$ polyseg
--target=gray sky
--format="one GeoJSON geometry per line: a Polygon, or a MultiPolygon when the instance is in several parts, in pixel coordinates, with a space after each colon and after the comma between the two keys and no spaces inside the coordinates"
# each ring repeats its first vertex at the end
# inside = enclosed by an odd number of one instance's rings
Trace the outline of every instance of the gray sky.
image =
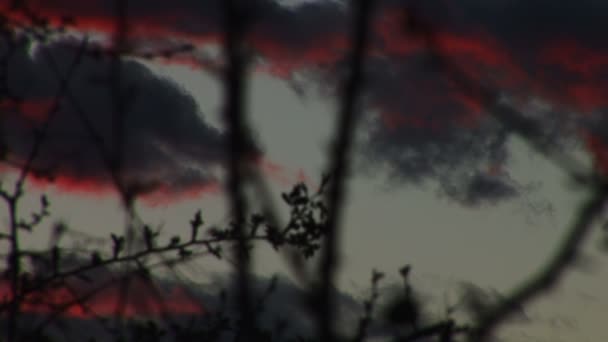
{"type": "MultiPolygon", "coordinates": [[[[414,265],[414,279],[422,292],[429,292],[439,310],[443,296],[454,302],[463,282],[506,293],[539,269],[552,254],[586,193],[569,188],[566,175],[511,134],[488,120],[478,120],[475,104],[461,98],[437,75],[426,72],[418,56],[409,56],[411,47],[388,34],[379,34],[369,63],[370,85],[358,134],[356,161],[345,214],[341,289],[357,293],[366,287],[372,268],[383,270],[395,281],[398,268],[407,263],[414,265]],[[445,119],[446,125],[438,135],[429,122],[420,124],[420,120],[445,119]],[[471,127],[459,120],[474,120],[471,127]],[[477,180],[487,187],[476,188],[477,180]]],[[[591,154],[581,151],[586,143],[572,133],[571,122],[605,139],[601,95],[604,84],[594,71],[603,70],[608,49],[600,38],[601,20],[593,15],[584,26],[585,13],[597,13],[605,5],[585,0],[570,17],[567,6],[544,9],[552,14],[538,24],[521,14],[527,10],[543,13],[538,5],[506,4],[488,5],[479,1],[469,0],[463,3],[464,11],[438,15],[439,27],[447,33],[443,42],[470,74],[512,96],[515,107],[555,129],[541,132],[555,146],[576,146],[567,150],[590,164],[591,154]],[[535,25],[572,39],[585,38],[561,45],[533,29],[535,25]],[[521,21],[519,27],[493,18],[504,12],[521,21]],[[526,49],[537,42],[548,42],[532,59],[526,49]],[[467,22],[477,18],[484,34],[472,34],[467,22]],[[596,121],[592,130],[578,115],[583,112],[596,121]],[[559,25],[560,18],[569,18],[568,24],[559,25]],[[481,68],[466,63],[468,58],[481,68]]],[[[339,7],[327,3],[297,7],[291,13],[268,4],[269,22],[260,26],[255,46],[262,60],[251,80],[249,113],[266,160],[282,169],[266,173],[277,196],[303,175],[315,183],[324,167],[335,115],[335,90],[345,18],[339,7]],[[280,30],[293,20],[298,25],[280,30]]],[[[158,175],[167,182],[168,200],[155,205],[141,203],[138,209],[145,221],[171,232],[187,234],[189,217],[201,207],[208,223],[226,223],[226,209],[221,192],[204,192],[192,199],[182,194],[190,188],[202,189],[211,182],[221,157],[217,152],[224,134],[220,119],[221,87],[208,64],[192,68],[187,60],[181,63],[144,62],[127,65],[127,78],[146,86],[146,94],[157,99],[136,105],[132,129],[142,141],[154,141],[154,148],[133,143],[133,152],[140,153],[128,170],[137,179],[152,180],[158,175]],[[171,122],[162,115],[169,112],[176,113],[171,122]]],[[[526,308],[529,323],[513,325],[504,331],[508,341],[603,341],[608,339],[602,319],[608,308],[608,298],[601,289],[608,279],[608,265],[598,247],[600,232],[586,242],[582,265],[575,267],[556,290],[526,308]]],[[[43,188],[51,196],[53,217],[65,219],[70,226],[99,237],[122,231],[123,218],[118,203],[111,195],[97,192],[70,192],[60,185],[43,188]]],[[[85,154],[77,161],[66,161],[65,175],[102,184],[103,177],[85,154]]],[[[201,15],[201,27],[175,23],[176,36],[212,37],[217,31],[212,15],[201,15]]],[[[262,248],[256,257],[256,272],[267,275],[287,269],[270,249],[262,248]]],[[[222,267],[212,262],[194,266],[195,277],[205,278],[222,267]]],[[[394,17],[380,10],[378,32],[392,32],[394,17]]],[[[78,95],[90,103],[103,103],[103,97],[84,88],[78,95]]],[[[42,84],[27,93],[34,99],[42,99],[51,85],[42,84]]],[[[20,152],[28,147],[16,133],[8,137],[20,152]]],[[[159,1],[145,9],[135,0],[134,11],[164,10],[159,1]]],[[[41,186],[34,186],[26,199],[34,207],[41,186]]],[[[73,145],[73,141],[58,139],[51,152],[73,145]]],[[[42,65],[23,63],[21,67],[41,73],[42,65]]],[[[47,240],[40,234],[27,243],[40,246],[47,240]]],[[[430,2],[424,13],[438,13],[437,2],[430,2]]],[[[141,34],[142,43],[158,43],[152,37],[141,34]]],[[[91,60],[85,67],[95,72],[101,69],[91,60]]],[[[61,47],[56,49],[57,56],[69,56],[61,47]]],[[[148,25],[164,28],[161,20],[148,25]]],[[[74,124],[66,119],[64,128],[74,124]]]]}
{"type": "MultiPolygon", "coordinates": [[[[515,156],[509,169],[514,179],[523,182],[542,181],[542,187],[519,198],[480,208],[468,208],[439,196],[431,184],[426,190],[413,185],[396,187],[388,184],[386,175],[381,172],[373,176],[356,172],[351,182],[350,197],[345,216],[341,283],[344,290],[359,294],[367,287],[370,273],[373,268],[385,271],[391,281],[397,281],[397,270],[407,262],[414,266],[414,278],[420,290],[433,295],[438,302],[446,293],[451,301],[457,301],[462,283],[470,282],[487,289],[493,288],[505,293],[535,272],[548,258],[561,238],[583,194],[569,190],[563,172],[532,152],[521,141],[515,140],[508,146],[515,156]],[[530,204],[551,205],[553,211],[537,216],[530,204]]],[[[256,74],[252,81],[250,113],[270,160],[285,167],[287,178],[294,176],[301,169],[314,180],[324,164],[333,111],[330,101],[312,96],[303,100],[281,81],[262,74],[256,74]]],[[[590,258],[591,268],[578,267],[570,272],[561,286],[550,295],[536,302],[526,310],[532,321],[526,324],[514,325],[511,334],[526,334],[548,341],[557,339],[598,341],[603,330],[602,312],[608,309],[608,298],[602,294],[601,286],[608,278],[607,265],[597,247],[599,237],[595,236],[587,245],[584,256],[590,258]]],[[[65,219],[72,227],[96,236],[107,236],[110,231],[121,232],[122,222],[119,203],[109,195],[71,194],[49,187],[47,192],[53,200],[53,217],[65,219]]],[[[142,204],[139,213],[151,224],[163,224],[167,233],[188,233],[188,220],[197,208],[202,208],[208,222],[225,223],[226,214],[222,194],[206,194],[199,198],[151,206],[142,204]]],[[[217,82],[204,73],[180,66],[157,66],[154,71],[173,78],[191,93],[212,122],[217,119],[220,101],[217,82]]],[[[256,271],[264,275],[287,271],[285,265],[270,248],[262,248],[256,258],[256,271]]],[[[195,269],[203,279],[223,268],[215,262],[201,261],[195,269]]],[[[288,190],[290,185],[270,179],[276,193],[288,190]]],[[[36,203],[37,189],[32,189],[32,202],[36,203]]]]}

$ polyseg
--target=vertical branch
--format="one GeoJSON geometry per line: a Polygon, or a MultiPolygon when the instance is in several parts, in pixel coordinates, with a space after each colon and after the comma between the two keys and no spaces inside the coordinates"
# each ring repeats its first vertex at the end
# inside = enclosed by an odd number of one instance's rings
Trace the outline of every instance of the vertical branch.
{"type": "Polygon", "coordinates": [[[224,19],[224,52],[227,63],[224,83],[225,109],[225,119],[227,120],[229,140],[228,145],[229,150],[228,171],[228,189],[231,211],[234,218],[235,230],[237,240],[235,251],[237,262],[236,278],[237,286],[237,299],[239,304],[241,329],[238,333],[237,340],[247,337],[252,328],[251,303],[249,284],[250,259],[244,226],[247,208],[243,192],[243,163],[246,150],[246,130],[244,124],[245,85],[246,59],[243,42],[248,20],[245,11],[246,0],[225,0],[223,9],[224,19]]]}
{"type": "MultiPolygon", "coordinates": [[[[122,55],[127,50],[129,29],[128,22],[128,0],[114,0],[116,14],[115,29],[111,54],[111,62],[109,74],[113,104],[111,142],[111,159],[110,172],[127,215],[125,224],[127,251],[131,252],[135,236],[132,222],[134,214],[133,202],[134,198],[127,188],[122,173],[125,154],[125,142],[127,111],[127,99],[122,87],[122,55]]],[[[115,315],[121,327],[122,325],[122,317],[126,308],[130,277],[123,276],[120,283],[120,291],[115,309],[115,315]]],[[[129,263],[124,263],[128,270],[129,263]]]]}
{"type": "Polygon", "coordinates": [[[13,342],[17,340],[18,334],[18,321],[20,313],[19,284],[19,275],[21,271],[20,249],[19,238],[19,231],[17,221],[17,207],[18,197],[10,196],[7,200],[9,214],[10,236],[10,252],[8,257],[10,282],[10,298],[8,322],[8,341],[13,342]]]}
{"type": "Polygon", "coordinates": [[[355,20],[352,33],[352,50],[349,61],[350,73],[344,84],[341,107],[338,119],[337,134],[331,155],[332,161],[330,173],[333,178],[328,197],[329,216],[327,224],[326,241],[322,256],[320,293],[318,299],[318,323],[320,340],[327,342],[333,341],[333,329],[332,324],[335,312],[335,305],[333,295],[333,287],[338,260],[337,255],[342,208],[345,195],[345,186],[349,165],[348,157],[350,153],[355,128],[357,99],[362,89],[364,54],[368,43],[369,29],[372,14],[373,0],[354,0],[354,6],[355,20]]]}
{"type": "MultiPolygon", "coordinates": [[[[112,58],[110,68],[110,83],[113,99],[114,109],[112,115],[112,149],[113,155],[112,168],[111,172],[118,174],[122,166],[124,154],[124,140],[126,112],[125,100],[121,90],[122,73],[121,66],[121,56],[126,48],[128,35],[127,11],[128,0],[115,0],[116,19],[115,26],[115,31],[113,39],[112,58]]],[[[123,185],[119,182],[118,186],[123,185]]]]}

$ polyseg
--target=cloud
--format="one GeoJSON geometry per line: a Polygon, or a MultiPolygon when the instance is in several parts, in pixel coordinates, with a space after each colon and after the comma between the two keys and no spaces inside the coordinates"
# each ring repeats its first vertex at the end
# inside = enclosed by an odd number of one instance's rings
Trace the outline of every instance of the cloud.
{"type": "MultiPolygon", "coordinates": [[[[224,316],[232,327],[240,316],[235,287],[230,276],[222,273],[203,283],[191,284],[153,277],[148,279],[135,275],[130,277],[127,300],[123,314],[134,322],[148,320],[156,322],[159,327],[167,330],[163,340],[170,341],[180,339],[170,324],[173,322],[181,325],[186,332],[188,327],[202,330],[213,325],[215,319],[224,316]]],[[[111,330],[104,329],[102,317],[109,323],[114,316],[119,297],[121,282],[113,279],[121,274],[114,270],[102,268],[94,272],[88,272],[84,274],[91,282],[76,277],[68,278],[65,285],[38,295],[39,302],[33,294],[30,303],[22,306],[23,317],[28,317],[27,326],[35,327],[55,312],[48,307],[51,302],[58,305],[70,300],[76,295],[83,296],[102,284],[106,284],[103,290],[82,301],[82,305],[75,304],[62,312],[44,331],[51,336],[67,336],[80,340],[94,336],[101,341],[112,341],[111,330]]],[[[304,338],[313,336],[316,323],[314,317],[307,308],[308,292],[284,277],[269,278],[253,276],[251,280],[252,297],[254,302],[256,324],[261,328],[266,329],[275,336],[281,335],[283,340],[300,336],[304,338]],[[283,326],[281,333],[277,330],[279,326],[283,326]]],[[[336,297],[338,305],[345,320],[340,322],[352,333],[352,327],[362,309],[360,303],[346,293],[338,292],[336,297]]],[[[230,329],[223,332],[216,341],[231,341],[234,330],[230,329]]],[[[7,294],[7,285],[0,287],[7,294]]]]}
{"type": "MultiPolygon", "coordinates": [[[[375,14],[366,68],[367,83],[364,104],[368,117],[362,126],[368,131],[368,138],[362,151],[369,168],[387,167],[394,181],[419,184],[431,181],[439,184],[439,191],[466,205],[479,205],[517,197],[525,186],[512,179],[507,172],[510,158],[507,144],[514,130],[496,123],[491,114],[493,109],[482,106],[479,98],[463,92],[461,87],[434,66],[422,41],[403,32],[403,24],[413,12],[431,24],[436,37],[437,49],[474,81],[494,89],[514,107],[537,121],[543,139],[548,144],[563,147],[575,141],[583,144],[595,159],[599,169],[605,168],[605,155],[596,148],[608,143],[608,133],[595,124],[604,125],[602,113],[608,104],[606,73],[608,68],[608,47],[604,42],[606,4],[596,0],[585,0],[574,5],[549,2],[493,2],[466,0],[455,5],[445,1],[411,1],[383,0],[375,14]],[[534,112],[535,102],[546,103],[546,110],[534,112]],[[409,12],[404,10],[404,3],[414,6],[409,12]],[[501,173],[490,172],[497,168],[503,169],[501,173]]],[[[271,0],[261,0],[255,10],[256,20],[247,38],[257,58],[255,67],[258,72],[267,72],[291,82],[296,74],[305,76],[311,86],[333,96],[337,96],[341,77],[346,70],[345,57],[348,50],[350,17],[345,3],[332,1],[314,1],[288,7],[271,0]]],[[[152,46],[190,42],[200,47],[221,42],[220,0],[142,1],[129,1],[128,15],[131,39],[134,43],[135,55],[152,46]]],[[[114,29],[113,9],[108,2],[94,1],[85,3],[63,0],[51,2],[41,1],[31,2],[31,6],[55,22],[67,15],[76,18],[75,28],[111,35],[114,29]]],[[[174,62],[188,64],[205,68],[212,65],[196,51],[190,55],[180,55],[174,62]]],[[[37,109],[45,104],[43,100],[25,106],[30,109],[29,120],[38,120],[37,109]]]]}
{"type": "MultiPolygon", "coordinates": [[[[61,92],[60,78],[65,76],[77,55],[79,41],[63,40],[39,46],[32,51],[28,41],[24,40],[10,52],[5,44],[1,50],[9,54],[7,85],[15,99],[5,98],[2,102],[4,139],[9,151],[9,159],[16,166],[26,164],[37,136],[48,120],[48,133],[32,165],[39,176],[48,171],[56,184],[65,189],[97,192],[113,185],[108,161],[114,158],[115,134],[117,127],[113,123],[114,114],[119,112],[109,77],[113,66],[109,58],[97,58],[86,54],[77,62],[70,80],[68,92],[61,92]]],[[[120,174],[126,182],[135,182],[172,194],[206,188],[217,182],[212,170],[222,162],[224,134],[206,123],[193,98],[172,81],[157,76],[140,63],[125,59],[120,62],[120,94],[126,98],[122,103],[124,107],[124,163],[120,174]]],[[[38,183],[45,183],[44,178],[38,177],[38,183]]]]}
{"type": "MultiPolygon", "coordinates": [[[[112,317],[116,315],[118,305],[122,305],[122,315],[129,318],[144,317],[157,317],[165,313],[180,315],[204,315],[206,310],[203,304],[190,294],[186,288],[182,286],[164,284],[151,277],[147,277],[141,274],[135,273],[124,276],[115,269],[107,267],[100,267],[95,269],[82,272],[77,276],[70,276],[52,283],[48,283],[39,291],[31,291],[22,301],[21,310],[25,313],[43,316],[58,314],[59,317],[81,319],[92,319],[100,317],[112,317]],[[127,295],[124,301],[119,300],[124,285],[127,295]]],[[[48,260],[40,255],[34,260],[30,284],[36,286],[36,277],[48,278],[52,276],[48,260]]],[[[62,269],[75,269],[89,265],[90,261],[71,255],[65,255],[62,259],[62,269]]],[[[4,301],[11,298],[9,282],[5,279],[0,281],[0,297],[4,301]]]]}
{"type": "MultiPolygon", "coordinates": [[[[436,42],[435,48],[471,80],[497,91],[505,104],[517,110],[534,123],[540,141],[557,148],[571,147],[574,140],[579,144],[589,131],[595,139],[607,139],[607,135],[591,129],[590,118],[602,118],[608,86],[601,75],[606,73],[608,65],[605,58],[608,47],[599,43],[596,30],[606,22],[596,11],[599,4],[592,2],[576,5],[576,12],[567,6],[542,6],[525,2],[489,3],[471,0],[455,6],[441,1],[409,2],[416,9],[410,12],[394,7],[395,0],[378,12],[376,39],[380,42],[379,51],[373,50],[367,65],[368,81],[367,102],[378,114],[364,122],[369,131],[364,151],[371,168],[387,167],[393,179],[403,182],[416,183],[433,180],[439,184],[440,192],[461,203],[474,206],[520,196],[528,186],[517,182],[508,175],[509,152],[507,147],[513,128],[497,124],[491,115],[494,108],[483,108],[482,98],[466,93],[446,74],[434,65],[420,39],[404,31],[405,24],[412,13],[429,23],[436,42]],[[536,101],[544,102],[548,108],[542,111],[534,107],[536,101]],[[583,14],[591,14],[587,23],[583,14]],[[492,172],[498,167],[502,173],[492,172]]],[[[595,149],[588,149],[600,164],[605,164],[605,157],[595,149]]]]}
{"type": "MultiPolygon", "coordinates": [[[[273,61],[273,69],[280,62],[285,63],[280,69],[298,68],[312,60],[318,62],[334,62],[347,42],[344,35],[346,16],[342,5],[332,2],[306,2],[294,8],[283,6],[272,0],[256,1],[256,8],[250,12],[258,19],[247,37],[259,53],[273,61]]],[[[221,0],[180,0],[170,3],[160,0],[129,0],[127,11],[128,15],[129,39],[138,43],[161,41],[183,40],[195,44],[220,42],[222,34],[222,4],[221,0]]],[[[51,24],[60,25],[66,16],[74,19],[73,27],[79,31],[96,32],[110,36],[114,33],[116,25],[115,11],[111,2],[99,0],[80,3],[69,0],[61,0],[50,3],[45,1],[32,1],[27,3],[33,12],[48,19],[51,24]]],[[[2,1],[8,15],[16,20],[27,21],[21,13],[7,10],[9,1],[2,1]]]]}

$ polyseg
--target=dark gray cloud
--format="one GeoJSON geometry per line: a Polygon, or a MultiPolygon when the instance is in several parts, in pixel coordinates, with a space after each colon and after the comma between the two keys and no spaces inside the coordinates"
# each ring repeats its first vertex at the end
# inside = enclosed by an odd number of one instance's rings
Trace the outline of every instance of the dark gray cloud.
{"type": "MultiPolygon", "coordinates": [[[[471,0],[453,5],[444,1],[386,1],[390,4],[378,13],[379,30],[376,37],[382,49],[369,57],[367,99],[369,107],[379,115],[368,118],[364,125],[369,132],[364,149],[368,170],[387,167],[392,179],[407,183],[425,184],[429,181],[437,181],[441,193],[463,204],[474,206],[517,197],[528,191],[528,185],[518,183],[507,174],[510,158],[507,145],[516,128],[498,124],[492,117],[495,107],[485,108],[481,105],[485,99],[473,97],[459,89],[459,85],[432,63],[427,50],[415,36],[405,32],[406,13],[423,18],[436,40],[436,49],[472,81],[492,89],[509,100],[507,105],[521,112],[523,116],[535,122],[535,132],[544,144],[558,148],[589,145],[582,132],[591,130],[588,117],[602,117],[608,83],[598,75],[606,73],[608,46],[597,39],[599,32],[606,32],[606,17],[595,12],[602,4],[590,1],[581,4],[552,6],[545,2],[487,2],[471,0]],[[530,104],[537,99],[548,104],[547,109],[535,111],[530,104]],[[408,12],[398,9],[398,3],[413,5],[408,12]]],[[[602,156],[592,149],[595,159],[602,156]]],[[[591,133],[596,138],[605,135],[591,133]]]]}
{"type": "MultiPolygon", "coordinates": [[[[131,319],[143,321],[150,319],[156,321],[159,327],[168,330],[161,341],[171,341],[182,340],[170,324],[177,323],[186,330],[201,331],[213,326],[218,318],[226,318],[230,327],[235,327],[241,313],[236,297],[236,292],[232,277],[226,274],[217,275],[204,283],[190,284],[162,278],[147,278],[134,274],[129,276],[125,315],[131,319]],[[161,316],[162,310],[168,316],[161,316]],[[200,308],[198,314],[194,309],[200,308]]],[[[55,294],[70,287],[73,297],[85,296],[104,286],[102,290],[86,297],[84,304],[88,309],[83,313],[76,304],[56,317],[51,324],[46,326],[44,332],[51,336],[84,340],[94,337],[99,341],[114,341],[113,331],[105,328],[113,324],[110,318],[119,299],[120,279],[124,279],[116,269],[100,268],[100,269],[83,273],[81,277],[70,277],[62,286],[46,291],[47,298],[54,298],[58,303],[62,303],[61,298],[55,294]],[[105,324],[96,317],[106,317],[105,324]]],[[[252,297],[254,302],[254,319],[258,327],[265,329],[273,335],[275,341],[294,341],[311,337],[315,334],[315,317],[308,309],[308,292],[283,276],[278,276],[274,279],[254,276],[251,280],[252,297]]],[[[342,320],[337,320],[337,324],[343,324],[350,333],[354,332],[353,326],[362,308],[359,302],[346,293],[336,292],[336,299],[342,320]]],[[[43,301],[36,306],[24,306],[23,315],[28,318],[24,323],[31,331],[52,314],[46,309],[39,309],[47,302],[43,301]]],[[[233,341],[235,329],[229,328],[212,341],[233,341]]],[[[66,262],[74,267],[85,264],[89,261],[67,258],[66,262]]],[[[204,335],[195,335],[186,340],[198,340],[204,335]]],[[[0,326],[5,323],[0,319],[0,326]]]]}
{"type": "Polygon", "coordinates": [[[362,167],[369,171],[381,167],[387,167],[391,178],[395,181],[413,184],[434,180],[440,183],[442,191],[451,198],[470,205],[478,204],[483,201],[515,197],[518,193],[513,182],[499,172],[491,176],[488,171],[509,161],[506,145],[509,131],[491,119],[479,121],[468,112],[466,106],[449,97],[450,89],[440,75],[422,67],[424,62],[404,64],[391,61],[372,59],[369,64],[369,79],[367,94],[372,109],[379,111],[377,116],[368,116],[364,124],[369,133],[362,148],[365,156],[362,167]]]}
{"type": "MultiPolygon", "coordinates": [[[[494,89],[527,115],[532,101],[537,100],[548,104],[548,109],[533,118],[538,121],[542,138],[547,144],[565,146],[575,139],[580,144],[598,146],[608,141],[601,128],[587,124],[599,120],[608,104],[608,47],[602,38],[607,30],[605,5],[602,1],[586,0],[575,4],[544,1],[497,1],[467,0],[455,4],[445,1],[411,1],[383,0],[375,13],[369,57],[366,65],[367,81],[365,109],[374,114],[362,126],[369,130],[367,143],[363,150],[368,168],[388,167],[394,180],[409,183],[436,182],[444,194],[467,205],[477,205],[517,197],[525,186],[516,183],[507,172],[493,172],[497,167],[505,171],[510,159],[506,145],[514,129],[498,125],[491,117],[493,108],[480,107],[479,99],[463,93],[459,87],[429,62],[428,51],[420,40],[403,32],[403,22],[413,13],[429,22],[437,39],[437,49],[474,81],[494,89]],[[591,133],[581,142],[581,130],[591,133]],[[404,12],[404,5],[411,6],[409,12],[404,12]]],[[[306,74],[311,85],[332,96],[338,95],[340,76],[344,75],[350,18],[347,5],[338,1],[317,1],[286,7],[272,0],[259,0],[252,11],[257,19],[247,39],[263,64],[260,69],[291,81],[294,73],[306,74]]],[[[141,46],[169,38],[202,44],[221,40],[220,0],[142,1],[129,1],[129,15],[132,38],[141,46]]],[[[53,17],[73,15],[81,29],[112,32],[114,22],[111,2],[99,0],[85,3],[63,0],[34,4],[40,13],[53,17]]],[[[591,153],[597,159],[603,159],[597,148],[592,148],[591,153]]]]}
{"type": "MultiPolygon", "coordinates": [[[[73,179],[75,184],[81,181],[97,183],[101,186],[111,183],[107,161],[102,158],[101,147],[107,156],[113,156],[114,135],[117,131],[113,123],[113,114],[119,112],[113,86],[109,77],[112,72],[112,61],[106,57],[97,58],[86,54],[77,62],[70,80],[68,92],[61,92],[60,78],[65,76],[76,57],[79,42],[67,40],[39,46],[33,51],[25,40],[9,52],[7,83],[9,92],[18,99],[6,98],[3,102],[3,126],[10,159],[19,165],[26,161],[33,147],[36,132],[40,130],[48,119],[48,134],[33,164],[35,170],[48,170],[60,177],[73,179]],[[57,111],[53,111],[54,102],[58,93],[57,111]],[[87,127],[87,120],[93,129],[94,135],[87,127]],[[96,141],[95,134],[102,140],[96,141]]],[[[123,98],[125,118],[124,165],[121,174],[128,180],[154,184],[169,191],[180,191],[209,184],[215,180],[210,170],[222,161],[223,149],[223,134],[206,123],[193,98],[172,81],[157,76],[144,66],[134,61],[122,60],[120,64],[120,93],[123,98]]]]}
{"type": "MultiPolygon", "coordinates": [[[[335,2],[307,2],[293,8],[284,6],[273,0],[257,0],[251,2],[250,14],[255,18],[249,37],[263,54],[268,54],[275,58],[296,58],[300,52],[313,50],[325,53],[318,46],[320,38],[329,38],[333,35],[337,35],[342,39],[346,28],[345,23],[347,16],[343,5],[335,2]]],[[[131,39],[146,38],[151,40],[166,39],[188,39],[217,42],[221,39],[222,29],[222,0],[180,0],[169,2],[161,0],[134,0],[127,3],[127,13],[131,39]]],[[[30,3],[30,7],[39,15],[57,21],[62,17],[68,16],[75,19],[74,27],[85,30],[92,30],[110,33],[114,32],[116,23],[115,15],[116,9],[113,2],[102,0],[79,2],[68,0],[30,3]]]]}
{"type": "Polygon", "coordinates": [[[407,3],[415,6],[422,11],[428,19],[441,26],[465,31],[480,30],[487,31],[497,38],[515,46],[534,48],[537,43],[544,43],[552,39],[564,39],[571,38],[586,44],[590,44],[605,51],[607,47],[603,38],[604,34],[608,28],[606,21],[606,12],[608,4],[600,0],[586,0],[574,2],[528,1],[523,0],[486,2],[482,0],[470,0],[460,1],[456,4],[451,4],[445,1],[414,1],[408,0],[407,3]]]}

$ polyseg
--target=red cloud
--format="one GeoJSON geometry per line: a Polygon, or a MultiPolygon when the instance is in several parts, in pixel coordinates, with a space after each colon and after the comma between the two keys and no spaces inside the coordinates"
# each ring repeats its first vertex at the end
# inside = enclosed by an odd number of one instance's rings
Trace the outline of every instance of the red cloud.
{"type": "Polygon", "coordinates": [[[178,201],[187,200],[199,199],[203,196],[211,195],[215,195],[221,192],[221,185],[217,181],[212,183],[196,186],[192,186],[177,193],[165,185],[159,187],[152,192],[143,195],[139,198],[143,203],[150,207],[159,206],[164,206],[178,201]]]}
{"type": "Polygon", "coordinates": [[[43,123],[51,112],[57,101],[53,99],[35,99],[22,101],[18,101],[5,99],[0,101],[0,111],[4,113],[8,112],[12,112],[24,118],[34,124],[38,124],[43,123]]]}
{"type": "Polygon", "coordinates": [[[99,181],[99,180],[76,178],[76,177],[59,174],[54,176],[50,179],[45,177],[35,176],[29,178],[29,180],[33,186],[43,191],[52,187],[54,187],[66,192],[92,196],[101,196],[114,194],[115,190],[112,184],[99,181]]]}
{"type": "Polygon", "coordinates": [[[331,65],[344,56],[345,52],[348,51],[348,39],[342,35],[336,34],[330,34],[326,36],[318,38],[312,46],[296,46],[298,47],[283,46],[280,42],[269,40],[268,38],[254,32],[251,38],[251,43],[255,48],[267,61],[267,65],[260,68],[260,71],[266,71],[276,76],[285,78],[290,76],[293,72],[313,66],[331,65]]]}
{"type": "Polygon", "coordinates": [[[603,176],[608,176],[608,147],[606,143],[602,139],[595,135],[589,132],[584,131],[581,134],[588,150],[592,156],[594,164],[594,168],[603,176]]]}
{"type": "MultiPolygon", "coordinates": [[[[549,102],[560,109],[570,109],[584,113],[590,113],[608,104],[608,82],[604,77],[608,71],[608,52],[603,52],[570,38],[535,41],[526,52],[504,38],[472,23],[468,23],[469,29],[455,29],[443,24],[433,33],[438,51],[461,69],[473,80],[505,92],[516,101],[537,97],[549,102]]],[[[432,80],[421,79],[418,74],[419,79],[402,80],[391,86],[404,89],[386,89],[393,95],[383,95],[371,100],[388,129],[393,130],[405,125],[434,132],[440,131],[443,125],[430,114],[436,107],[444,111],[450,107],[450,113],[445,118],[465,129],[477,127],[483,119],[483,109],[479,100],[460,91],[457,85],[452,85],[446,75],[429,76],[432,80]],[[417,103],[407,104],[408,113],[403,113],[403,100],[399,91],[413,93],[417,103]]],[[[323,66],[336,66],[349,50],[348,29],[323,26],[310,28],[314,35],[286,26],[284,32],[277,34],[275,26],[264,24],[254,27],[248,38],[250,44],[263,61],[256,69],[283,78],[289,77],[293,72],[323,66]]],[[[198,45],[221,42],[221,28],[218,20],[205,13],[196,12],[177,6],[169,8],[160,15],[156,12],[163,4],[154,2],[155,9],[145,13],[129,13],[129,34],[134,42],[141,42],[141,52],[145,50],[146,41],[173,39],[198,45]]],[[[415,58],[427,53],[423,40],[406,34],[403,29],[408,14],[400,8],[390,5],[377,13],[373,26],[372,42],[368,52],[370,56],[394,65],[413,63],[415,58]]],[[[76,21],[74,25],[78,30],[104,32],[111,38],[117,23],[103,1],[80,3],[65,0],[56,2],[39,0],[30,2],[30,6],[49,18],[52,25],[60,25],[66,14],[73,14],[76,21]]],[[[262,161],[260,165],[271,177],[284,184],[295,180],[277,166],[262,161]]],[[[162,60],[167,63],[176,63],[205,68],[205,64],[186,54],[162,60]]],[[[322,13],[336,16],[336,23],[344,25],[344,13],[327,11],[322,13]]],[[[272,15],[295,18],[297,12],[281,11],[275,9],[272,15]]],[[[7,12],[12,19],[25,20],[18,12],[7,12]]],[[[39,119],[37,107],[23,109],[39,119]]]]}
{"type": "Polygon", "coordinates": [[[565,91],[569,104],[576,109],[584,113],[586,112],[590,112],[608,104],[608,83],[602,82],[606,84],[593,84],[596,82],[591,82],[587,83],[583,83],[573,84],[565,86],[565,91]]]}
{"type": "Polygon", "coordinates": [[[292,186],[297,183],[301,182],[305,184],[311,189],[315,187],[310,178],[306,175],[302,169],[298,170],[297,172],[289,171],[287,167],[278,164],[267,159],[262,156],[254,159],[254,162],[261,171],[272,180],[277,182],[283,186],[292,186]]]}
{"type": "Polygon", "coordinates": [[[582,76],[586,78],[592,78],[597,77],[598,73],[603,72],[608,68],[608,53],[603,52],[583,46],[581,43],[567,39],[563,39],[565,40],[552,42],[543,47],[540,53],[541,59],[546,63],[556,65],[568,71],[582,76]]]}
{"type": "MultiPolygon", "coordinates": [[[[87,196],[100,197],[117,195],[115,184],[97,179],[84,179],[59,173],[50,177],[35,174],[28,178],[31,185],[42,191],[55,188],[64,192],[87,196]]],[[[155,184],[148,190],[143,192],[138,198],[142,203],[150,207],[163,206],[176,202],[201,198],[203,196],[211,196],[219,194],[222,190],[222,184],[215,181],[204,184],[192,185],[183,189],[176,189],[166,184],[155,184]]],[[[314,182],[306,175],[302,169],[295,171],[262,157],[256,157],[255,163],[267,177],[283,186],[292,186],[301,181],[311,188],[315,187],[314,182]]],[[[4,166],[0,171],[17,173],[17,169],[4,166]]]]}
{"type": "MultiPolygon", "coordinates": [[[[57,189],[63,192],[93,197],[115,196],[118,194],[116,186],[111,182],[98,179],[93,179],[81,178],[71,175],[63,174],[59,172],[51,176],[51,177],[34,172],[32,176],[28,178],[28,182],[35,188],[39,190],[44,191],[51,189],[57,189]]],[[[155,184],[140,194],[137,198],[144,204],[151,207],[168,205],[175,202],[200,198],[203,196],[214,195],[218,194],[221,190],[221,185],[217,182],[210,182],[205,184],[195,185],[182,189],[176,189],[171,187],[167,184],[155,184]]],[[[0,172],[18,174],[19,169],[0,164],[0,172]]]]}
{"type": "Polygon", "coordinates": [[[538,73],[541,78],[539,86],[543,87],[542,92],[555,103],[583,113],[588,113],[608,105],[608,82],[605,77],[608,72],[608,53],[597,49],[586,47],[581,43],[575,42],[569,39],[548,42],[538,50],[538,63],[549,70],[538,73]]]}
{"type": "Polygon", "coordinates": [[[377,34],[379,47],[372,47],[372,54],[382,56],[388,54],[398,56],[409,56],[414,53],[417,53],[424,50],[424,45],[422,41],[418,39],[412,39],[404,34],[404,24],[408,18],[404,11],[386,10],[379,14],[374,25],[374,29],[377,34]]]}
{"type": "MultiPolygon", "coordinates": [[[[59,310],[62,317],[91,318],[102,316],[115,316],[121,296],[121,281],[112,281],[104,288],[98,291],[92,287],[85,289],[80,286],[70,286],[66,285],[28,294],[22,301],[21,310],[26,313],[53,314],[59,310]]],[[[203,306],[182,288],[178,286],[173,287],[168,293],[156,288],[154,284],[150,281],[132,276],[128,283],[128,290],[122,313],[123,317],[158,316],[166,313],[172,315],[186,314],[191,315],[200,315],[205,313],[203,306]]],[[[7,281],[0,283],[0,296],[6,303],[11,297],[9,285],[7,281]]],[[[96,285],[103,282],[95,281],[96,285]]]]}

